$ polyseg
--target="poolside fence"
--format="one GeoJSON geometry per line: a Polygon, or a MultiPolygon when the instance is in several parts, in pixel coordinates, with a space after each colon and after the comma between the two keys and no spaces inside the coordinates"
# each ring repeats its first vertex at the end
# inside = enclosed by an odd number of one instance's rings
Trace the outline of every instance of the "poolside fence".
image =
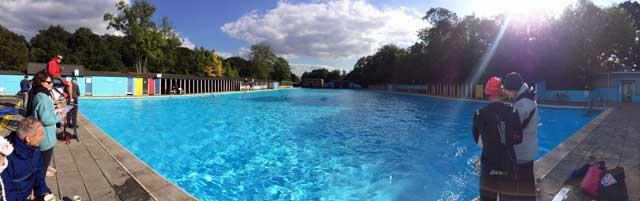
{"type": "Polygon", "coordinates": [[[428,84],[417,85],[397,84],[371,85],[368,86],[369,89],[389,91],[396,92],[401,92],[423,94],[435,96],[440,96],[456,98],[460,98],[479,99],[483,98],[483,84],[463,83],[430,83],[428,84]]]}
{"type": "MultiPolygon", "coordinates": [[[[77,76],[77,82],[81,96],[147,96],[176,94],[179,87],[181,94],[194,94],[224,92],[252,90],[276,89],[280,86],[278,82],[263,80],[258,80],[254,81],[250,84],[239,78],[208,78],[192,76],[178,75],[145,74],[137,75],[127,75],[112,73],[115,75],[104,75],[88,74],[77,76]]],[[[4,71],[0,73],[0,89],[3,89],[1,95],[15,95],[20,89],[19,85],[25,74],[18,72],[10,72],[4,71]]],[[[64,76],[69,81],[71,81],[72,76],[64,76]]]]}

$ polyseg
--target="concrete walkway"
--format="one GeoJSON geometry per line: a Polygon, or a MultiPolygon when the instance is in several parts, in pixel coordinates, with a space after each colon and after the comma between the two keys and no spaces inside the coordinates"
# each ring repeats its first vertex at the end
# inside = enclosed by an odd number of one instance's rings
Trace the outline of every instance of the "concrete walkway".
{"type": "Polygon", "coordinates": [[[567,200],[596,200],[581,193],[579,187],[565,182],[567,178],[573,170],[587,163],[602,161],[606,162],[607,170],[619,166],[625,168],[626,182],[629,198],[633,201],[640,200],[640,104],[620,104],[605,112],[594,119],[591,123],[536,162],[536,177],[543,179],[539,185],[542,191],[542,200],[551,200],[556,193],[563,187],[569,187],[571,191],[567,200]]]}

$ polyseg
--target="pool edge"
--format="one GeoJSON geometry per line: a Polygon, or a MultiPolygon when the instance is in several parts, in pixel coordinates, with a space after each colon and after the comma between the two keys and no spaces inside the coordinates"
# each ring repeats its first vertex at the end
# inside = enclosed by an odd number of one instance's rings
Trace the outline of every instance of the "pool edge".
{"type": "Polygon", "coordinates": [[[155,200],[198,200],[196,197],[190,194],[183,189],[160,174],[154,169],[147,164],[132,153],[122,145],[116,141],[109,135],[97,126],[89,119],[80,113],[78,116],[80,121],[84,121],[83,125],[87,126],[87,130],[116,162],[155,200]]]}
{"type": "Polygon", "coordinates": [[[202,97],[214,95],[223,95],[243,93],[267,92],[273,91],[288,90],[299,89],[301,88],[280,88],[278,89],[255,90],[249,91],[234,91],[224,92],[202,93],[196,94],[174,95],[169,95],[147,96],[84,96],[78,97],[81,99],[156,99],[167,98],[190,97],[202,97]]]}
{"type": "MultiPolygon", "coordinates": [[[[484,103],[488,103],[488,101],[484,100],[475,99],[461,98],[451,97],[437,96],[433,95],[416,93],[404,92],[387,91],[375,90],[369,90],[371,91],[383,93],[388,93],[402,95],[424,96],[427,97],[440,99],[451,100],[465,101],[472,102],[484,103]]],[[[582,106],[559,105],[540,104],[537,105],[540,107],[551,108],[572,109],[586,109],[586,107],[582,106]]],[[[605,110],[613,107],[594,107],[591,109],[598,109],[605,110]]]]}
{"type": "Polygon", "coordinates": [[[561,161],[585,139],[588,134],[589,134],[603,122],[616,108],[608,108],[597,116],[590,121],[579,130],[575,132],[568,138],[556,146],[556,147],[534,162],[534,175],[536,179],[544,179],[561,161]]]}

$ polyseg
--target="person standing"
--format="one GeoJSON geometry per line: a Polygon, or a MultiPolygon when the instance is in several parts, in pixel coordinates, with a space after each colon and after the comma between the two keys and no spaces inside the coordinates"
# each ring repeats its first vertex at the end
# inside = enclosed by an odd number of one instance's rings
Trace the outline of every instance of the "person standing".
{"type": "MultiPolygon", "coordinates": [[[[60,79],[64,85],[66,85],[67,90],[69,96],[72,96],[72,89],[73,91],[71,84],[65,79],[61,77],[61,73],[63,69],[59,64],[62,62],[63,56],[60,54],[56,54],[56,55],[52,60],[48,62],[47,67],[47,73],[49,73],[52,78],[56,79],[60,79]]],[[[74,102],[74,99],[70,97],[70,102],[74,102]]]]}
{"type": "Polygon", "coordinates": [[[475,141],[482,149],[480,171],[480,201],[495,200],[499,200],[503,197],[507,197],[516,195],[515,185],[517,178],[517,166],[514,145],[521,143],[522,134],[519,118],[513,107],[502,102],[503,89],[499,78],[493,76],[486,84],[484,92],[488,97],[489,104],[474,113],[473,124],[473,136],[475,141]]]}
{"type": "Polygon", "coordinates": [[[29,80],[29,76],[27,75],[25,75],[23,80],[20,83],[21,91],[20,89],[20,94],[22,98],[22,103],[21,107],[23,110],[27,108],[28,96],[29,91],[31,88],[31,84],[29,80]]]}
{"type": "Polygon", "coordinates": [[[73,76],[72,81],[73,90],[74,94],[72,96],[75,101],[75,105],[74,103],[73,108],[70,112],[71,115],[67,115],[67,120],[69,127],[76,127],[77,125],[77,121],[76,123],[77,117],[78,107],[79,103],[78,102],[78,97],[80,96],[80,92],[79,87],[77,83],[77,78],[73,76]]]}
{"type": "Polygon", "coordinates": [[[50,92],[53,87],[52,77],[47,72],[39,72],[33,77],[34,86],[30,93],[31,98],[28,105],[29,109],[27,114],[41,121],[44,126],[44,138],[40,143],[39,147],[42,157],[42,169],[47,170],[46,175],[49,176],[54,176],[56,170],[49,167],[53,153],[53,149],[57,141],[56,134],[56,124],[62,121],[67,115],[63,113],[57,116],[54,104],[51,98],[50,92]]]}
{"type": "Polygon", "coordinates": [[[504,86],[506,95],[513,100],[514,106],[521,120],[521,126],[523,129],[523,140],[521,144],[515,146],[516,157],[518,164],[518,183],[517,183],[520,194],[527,197],[535,197],[536,190],[533,165],[538,153],[538,106],[536,100],[536,90],[525,83],[524,82],[520,74],[513,72],[506,75],[504,81],[504,86]]]}

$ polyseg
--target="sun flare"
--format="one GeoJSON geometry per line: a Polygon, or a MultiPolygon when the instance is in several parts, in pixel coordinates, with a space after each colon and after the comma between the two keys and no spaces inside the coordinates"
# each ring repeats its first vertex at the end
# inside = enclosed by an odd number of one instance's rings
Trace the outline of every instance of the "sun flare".
{"type": "Polygon", "coordinates": [[[478,15],[493,16],[503,14],[514,16],[557,16],[568,6],[575,2],[574,0],[484,0],[480,1],[476,1],[475,7],[478,15]]]}

